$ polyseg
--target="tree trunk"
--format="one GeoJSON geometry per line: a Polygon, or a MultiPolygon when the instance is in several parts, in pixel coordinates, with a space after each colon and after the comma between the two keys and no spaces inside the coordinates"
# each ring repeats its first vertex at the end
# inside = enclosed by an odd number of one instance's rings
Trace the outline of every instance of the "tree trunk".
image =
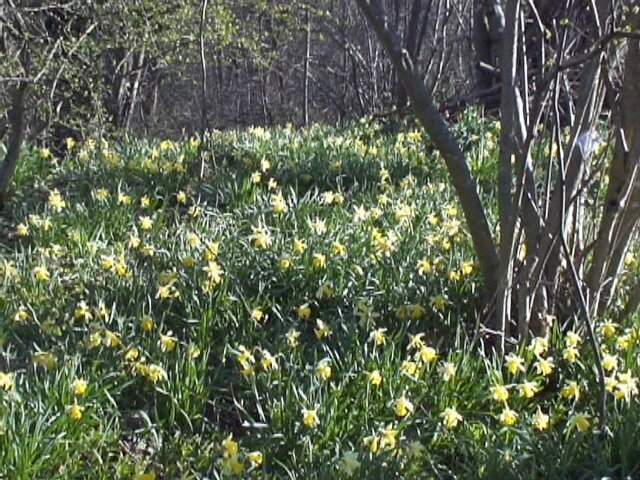
{"type": "Polygon", "coordinates": [[[199,31],[199,44],[200,56],[201,78],[201,120],[200,125],[201,133],[203,136],[208,128],[207,90],[207,72],[205,51],[204,38],[204,30],[206,18],[206,13],[208,4],[208,0],[202,0],[201,9],[201,13],[199,31]]]}
{"type": "Polygon", "coordinates": [[[127,130],[130,128],[131,120],[133,116],[135,107],[137,100],[139,88],[143,72],[143,67],[145,59],[145,49],[143,48],[141,52],[138,56],[138,60],[136,68],[136,74],[134,82],[129,98],[128,107],[126,111],[124,126],[125,130],[127,130]]]}
{"type": "Polygon", "coordinates": [[[7,152],[3,162],[0,166],[0,210],[3,209],[6,202],[11,181],[15,173],[25,130],[25,107],[28,84],[26,81],[22,81],[16,86],[12,96],[12,107],[9,113],[9,119],[11,131],[9,138],[7,152]]]}
{"type": "MultiPolygon", "coordinates": [[[[505,27],[505,17],[499,0],[474,0],[473,33],[473,38],[476,61],[476,91],[483,92],[489,90],[498,78],[496,73],[500,56],[500,46],[505,27]]],[[[489,96],[482,97],[486,107],[491,108],[497,106],[496,99],[489,96]]]]}
{"type": "Polygon", "coordinates": [[[309,68],[310,60],[311,38],[311,22],[309,9],[307,6],[305,20],[306,20],[305,37],[305,51],[303,79],[303,122],[306,127],[309,122],[309,113],[308,109],[309,97],[309,68]]]}
{"type": "MultiPolygon", "coordinates": [[[[419,22],[424,0],[413,0],[412,6],[410,12],[409,22],[407,28],[405,47],[407,54],[411,59],[414,64],[417,60],[416,53],[418,49],[417,47],[419,22]]],[[[399,80],[396,80],[396,108],[400,110],[407,106],[408,99],[406,91],[399,80]]]]}

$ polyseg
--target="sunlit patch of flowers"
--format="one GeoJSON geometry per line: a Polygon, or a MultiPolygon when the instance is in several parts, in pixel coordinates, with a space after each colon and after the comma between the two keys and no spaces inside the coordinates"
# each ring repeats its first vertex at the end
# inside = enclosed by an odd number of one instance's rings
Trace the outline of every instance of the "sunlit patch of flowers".
{"type": "MultiPolygon", "coordinates": [[[[430,175],[428,138],[415,128],[394,135],[388,143],[375,137],[379,127],[361,125],[357,131],[323,136],[316,130],[298,132],[291,128],[272,131],[257,127],[247,132],[214,133],[202,140],[155,142],[132,153],[99,139],[70,144],[55,173],[79,180],[78,184],[43,176],[44,193],[18,213],[8,232],[16,250],[0,259],[0,316],[9,320],[0,326],[0,442],[7,413],[28,398],[66,427],[65,441],[74,442],[92,428],[106,428],[113,418],[141,408],[145,421],[166,446],[179,441],[186,462],[195,455],[195,431],[203,433],[207,463],[215,478],[271,475],[283,465],[295,472],[321,467],[335,475],[366,479],[387,468],[390,478],[408,478],[457,442],[489,441],[497,443],[516,434],[542,442],[560,432],[567,441],[583,442],[600,429],[590,363],[594,359],[590,339],[582,325],[530,338],[522,345],[510,344],[504,356],[491,356],[468,350],[471,318],[468,299],[480,289],[464,219],[448,185],[430,175]],[[220,150],[219,167],[207,186],[195,183],[199,148],[220,150]]],[[[597,318],[595,328],[610,413],[615,415],[634,409],[639,395],[637,356],[640,336],[637,326],[597,318]]],[[[630,257],[624,263],[631,273],[638,262],[630,257]]],[[[161,471],[144,465],[134,471],[161,471]]]]}

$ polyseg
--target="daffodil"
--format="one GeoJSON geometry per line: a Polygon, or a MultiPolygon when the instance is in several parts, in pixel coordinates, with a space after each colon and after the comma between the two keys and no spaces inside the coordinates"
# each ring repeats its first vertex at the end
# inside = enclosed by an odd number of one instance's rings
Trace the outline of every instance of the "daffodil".
{"type": "Polygon", "coordinates": [[[250,463],[252,467],[256,468],[261,466],[263,463],[263,456],[262,452],[258,451],[254,451],[252,452],[247,452],[246,456],[250,463]]]}
{"type": "Polygon", "coordinates": [[[154,364],[150,364],[146,369],[146,377],[154,384],[162,382],[167,380],[168,376],[165,370],[160,365],[154,364]]]}
{"type": "Polygon", "coordinates": [[[222,448],[224,457],[229,457],[233,455],[237,455],[239,451],[239,446],[237,442],[233,440],[233,435],[231,434],[222,441],[222,448]]]}
{"type": "Polygon", "coordinates": [[[492,387],[491,388],[492,398],[496,401],[501,402],[503,403],[507,401],[509,397],[509,392],[507,388],[505,386],[501,385],[496,385],[492,387]]]}
{"type": "Polygon", "coordinates": [[[297,308],[297,312],[298,316],[302,319],[309,319],[311,315],[311,309],[308,303],[303,304],[297,308]]]}
{"type": "Polygon", "coordinates": [[[319,301],[320,300],[333,297],[335,293],[334,289],[331,287],[329,283],[325,282],[320,286],[316,292],[316,297],[319,301]]]}
{"type": "Polygon", "coordinates": [[[14,378],[13,374],[6,373],[2,372],[0,372],[0,389],[2,389],[8,392],[8,391],[12,391],[14,388],[14,378]]]}
{"type": "Polygon", "coordinates": [[[57,189],[50,192],[48,200],[49,205],[55,212],[59,212],[66,207],[66,203],[63,199],[60,193],[57,189]]]}
{"type": "Polygon", "coordinates": [[[320,202],[325,205],[330,205],[333,203],[334,199],[334,193],[330,191],[324,191],[320,196],[320,202]]]}
{"type": "Polygon", "coordinates": [[[253,243],[254,247],[262,250],[266,249],[270,247],[272,243],[272,239],[270,233],[266,227],[252,227],[252,234],[250,237],[253,243]]]}
{"type": "Polygon", "coordinates": [[[639,390],[638,387],[638,378],[632,376],[630,371],[623,373],[618,373],[617,381],[615,385],[614,394],[616,399],[630,401],[632,397],[638,395],[639,390]]]}
{"type": "Polygon", "coordinates": [[[619,335],[616,339],[616,346],[621,350],[628,350],[631,343],[631,335],[629,334],[625,334],[623,335],[619,335]]]}
{"type": "Polygon", "coordinates": [[[460,267],[461,273],[466,276],[468,276],[472,274],[474,268],[473,263],[469,262],[463,262],[460,267]]]}
{"type": "Polygon", "coordinates": [[[577,347],[582,341],[581,337],[576,333],[572,331],[568,331],[565,337],[565,340],[566,346],[571,347],[577,347]]]}
{"type": "Polygon", "coordinates": [[[219,263],[214,260],[210,260],[207,264],[202,270],[206,273],[208,282],[213,286],[219,285],[222,281],[224,276],[224,271],[219,263]]]}
{"type": "Polygon", "coordinates": [[[19,237],[27,237],[29,234],[28,226],[22,223],[20,223],[16,228],[16,235],[19,237]]]}
{"type": "Polygon", "coordinates": [[[576,381],[569,381],[566,386],[562,389],[561,393],[562,397],[568,399],[572,399],[576,402],[580,397],[580,388],[576,381]]]}
{"type": "Polygon", "coordinates": [[[554,371],[555,365],[552,357],[548,357],[545,359],[541,358],[534,364],[536,369],[538,373],[544,376],[548,376],[554,371]]]}
{"type": "Polygon", "coordinates": [[[152,317],[148,315],[146,315],[142,317],[141,322],[141,326],[143,331],[146,332],[150,332],[155,328],[154,321],[152,317]]]}
{"type": "Polygon", "coordinates": [[[380,386],[382,382],[383,378],[382,375],[379,370],[375,370],[373,371],[368,373],[367,375],[369,383],[374,386],[380,386]]]}
{"type": "Polygon", "coordinates": [[[418,262],[417,267],[418,273],[422,275],[426,275],[430,273],[432,269],[432,267],[431,263],[428,258],[424,258],[418,262]]]}
{"type": "Polygon", "coordinates": [[[193,233],[189,233],[187,236],[187,241],[189,245],[193,248],[195,248],[199,247],[201,242],[200,238],[197,234],[193,233]]]}
{"type": "Polygon", "coordinates": [[[536,382],[526,381],[518,386],[520,395],[521,397],[529,399],[531,398],[538,392],[539,388],[536,382]]]}
{"type": "Polygon", "coordinates": [[[363,441],[364,445],[368,447],[370,452],[373,454],[376,454],[380,452],[380,437],[377,435],[371,435],[373,436],[368,436],[363,439],[363,441]]]}
{"type": "Polygon", "coordinates": [[[394,404],[394,408],[395,414],[399,417],[405,417],[414,411],[414,406],[404,395],[397,400],[396,400],[394,404]]]}
{"type": "Polygon", "coordinates": [[[576,428],[580,433],[586,433],[591,427],[590,419],[592,415],[586,414],[575,414],[569,419],[568,424],[568,429],[576,428]]]}
{"type": "Polygon", "coordinates": [[[294,348],[298,346],[299,342],[300,332],[292,329],[286,333],[287,344],[291,347],[294,348]]]}
{"type": "Polygon", "coordinates": [[[414,376],[417,374],[417,370],[418,366],[416,362],[410,361],[403,361],[402,365],[401,366],[401,371],[406,374],[410,376],[414,376]]]}
{"type": "Polygon", "coordinates": [[[313,256],[312,260],[312,264],[314,268],[318,269],[322,269],[326,268],[327,263],[326,262],[326,256],[323,254],[315,253],[313,256]]]}
{"type": "Polygon", "coordinates": [[[293,265],[291,259],[287,257],[284,257],[280,259],[279,264],[279,268],[284,271],[289,270],[292,266],[293,265]]]}
{"type": "Polygon", "coordinates": [[[30,316],[28,312],[25,307],[21,305],[21,306],[18,307],[14,316],[14,321],[21,323],[27,322],[30,318],[30,316]]]}
{"type": "Polygon", "coordinates": [[[609,321],[603,324],[600,330],[602,334],[606,337],[610,338],[614,336],[615,336],[618,325],[615,324],[609,321]]]}
{"type": "Polygon", "coordinates": [[[77,404],[73,404],[69,409],[69,414],[70,418],[74,421],[78,421],[82,419],[85,408],[77,404]]]}
{"type": "Polygon", "coordinates": [[[385,334],[387,330],[386,328],[380,328],[371,332],[369,337],[372,342],[377,346],[384,346],[386,343],[386,336],[385,334]]]}
{"type": "Polygon", "coordinates": [[[445,382],[449,382],[455,378],[457,372],[457,368],[455,364],[451,362],[444,362],[440,368],[440,372],[445,382]]]}
{"type": "Polygon", "coordinates": [[[423,339],[425,335],[425,333],[419,333],[415,335],[410,334],[409,337],[409,343],[407,348],[410,349],[415,349],[419,350],[425,346],[423,339]]]}
{"type": "Polygon", "coordinates": [[[128,195],[123,193],[119,193],[117,199],[117,203],[120,205],[130,205],[132,202],[132,198],[128,195]]]}
{"type": "Polygon", "coordinates": [[[326,222],[320,218],[317,218],[313,220],[308,220],[308,224],[312,231],[317,235],[324,235],[327,231],[326,222]]]}
{"type": "Polygon", "coordinates": [[[438,357],[436,350],[432,347],[426,346],[422,346],[419,351],[416,355],[417,358],[424,363],[432,363],[436,361],[438,357]]]}
{"type": "Polygon", "coordinates": [[[316,376],[322,380],[326,381],[331,378],[332,372],[331,365],[329,361],[321,361],[316,367],[316,376]]]}
{"type": "Polygon", "coordinates": [[[505,404],[505,405],[499,417],[499,420],[502,425],[510,427],[515,425],[517,423],[518,415],[516,412],[511,409],[505,404]]]}
{"type": "Polygon", "coordinates": [[[315,428],[319,423],[319,419],[317,409],[309,409],[303,408],[302,413],[302,421],[305,426],[309,428],[315,428]]]}
{"type": "Polygon", "coordinates": [[[122,345],[122,341],[119,334],[106,329],[103,332],[103,343],[106,347],[113,348],[117,348],[122,345]]]}
{"type": "Polygon", "coordinates": [[[365,438],[365,444],[369,444],[370,450],[374,454],[379,452],[381,449],[392,450],[396,448],[398,431],[391,425],[387,425],[379,434],[374,436],[365,438]]]}
{"type": "Polygon", "coordinates": [[[71,387],[73,391],[76,396],[80,397],[85,395],[87,391],[88,385],[87,381],[83,379],[76,379],[71,385],[71,387]]]}
{"type": "Polygon", "coordinates": [[[532,419],[534,427],[540,431],[548,430],[550,422],[550,418],[548,414],[543,413],[539,406],[532,419]]]}
{"type": "Polygon", "coordinates": [[[77,320],[86,321],[92,319],[92,315],[88,306],[85,301],[78,302],[78,304],[74,312],[74,318],[77,320]]]}
{"type": "Polygon", "coordinates": [[[443,418],[443,423],[447,428],[451,429],[456,427],[463,419],[462,414],[458,413],[455,407],[448,407],[440,414],[443,418]]]}
{"type": "Polygon", "coordinates": [[[513,375],[517,374],[519,372],[524,372],[525,370],[524,363],[524,359],[518,355],[512,354],[508,354],[505,358],[505,365],[509,373],[513,375]]]}
{"type": "Polygon", "coordinates": [[[320,340],[327,338],[332,332],[330,328],[326,323],[319,319],[317,319],[316,322],[316,327],[314,330],[316,337],[320,340]]]}
{"type": "Polygon", "coordinates": [[[271,203],[274,214],[282,214],[287,212],[288,208],[285,200],[281,193],[271,195],[271,203]]]}
{"type": "Polygon", "coordinates": [[[153,221],[150,217],[146,216],[140,216],[138,220],[139,222],[140,228],[145,231],[151,230],[153,226],[153,221]]]}
{"type": "Polygon", "coordinates": [[[240,459],[238,454],[227,456],[222,458],[221,463],[222,467],[222,471],[224,475],[229,475],[238,476],[242,475],[245,469],[244,465],[240,459]]]}
{"type": "Polygon", "coordinates": [[[133,347],[129,349],[128,349],[125,354],[125,360],[130,361],[134,361],[140,358],[140,352],[138,348],[133,347]]]}
{"type": "Polygon", "coordinates": [[[341,257],[345,257],[347,254],[347,249],[345,245],[339,242],[335,241],[332,243],[332,247],[331,252],[333,256],[341,257]]]}
{"type": "Polygon", "coordinates": [[[297,239],[294,239],[293,245],[293,249],[294,253],[299,254],[303,254],[307,248],[307,246],[305,242],[301,240],[297,239]]]}
{"type": "Polygon", "coordinates": [[[615,355],[613,355],[605,353],[602,357],[602,366],[605,371],[609,371],[616,370],[618,367],[618,357],[615,355]]]}
{"type": "Polygon", "coordinates": [[[208,240],[205,244],[204,257],[207,262],[211,262],[215,260],[219,254],[220,248],[220,242],[208,242],[208,240]]]}
{"type": "Polygon", "coordinates": [[[340,470],[350,477],[359,469],[361,465],[355,452],[346,452],[343,456],[340,465],[340,470]]]}
{"type": "Polygon", "coordinates": [[[448,300],[442,295],[437,295],[432,297],[431,297],[430,301],[433,308],[440,311],[444,310],[448,302],[448,300]]]}
{"type": "Polygon", "coordinates": [[[33,269],[33,275],[37,281],[41,282],[45,282],[50,280],[50,274],[48,270],[44,267],[42,266],[38,266],[33,269]]]}
{"type": "Polygon", "coordinates": [[[237,348],[238,353],[237,353],[236,357],[239,363],[244,366],[251,363],[255,363],[255,359],[253,355],[250,350],[243,345],[239,345],[237,348]]]}
{"type": "Polygon", "coordinates": [[[579,352],[577,348],[572,346],[567,346],[563,351],[563,358],[567,361],[571,363],[575,362],[579,356],[579,352]]]}

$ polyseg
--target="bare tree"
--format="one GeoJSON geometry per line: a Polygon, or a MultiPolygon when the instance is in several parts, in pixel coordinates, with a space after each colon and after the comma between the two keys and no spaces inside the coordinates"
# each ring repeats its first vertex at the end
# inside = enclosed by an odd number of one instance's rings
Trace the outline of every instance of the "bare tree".
{"type": "MultiPolygon", "coordinates": [[[[393,64],[418,118],[442,155],[462,205],[485,282],[488,308],[493,312],[487,331],[495,335],[497,348],[502,352],[509,338],[525,339],[529,333],[544,335],[551,317],[583,318],[597,356],[598,350],[593,333],[592,316],[602,313],[613,297],[623,259],[638,225],[638,168],[640,125],[631,111],[638,109],[638,34],[624,32],[621,27],[624,2],[596,1],[590,3],[594,8],[567,7],[544,20],[533,1],[507,0],[504,13],[499,2],[476,2],[476,7],[494,13],[494,21],[483,20],[485,30],[499,32],[501,43],[499,59],[491,51],[491,42],[480,42],[481,54],[498,64],[492,65],[501,93],[500,108],[501,130],[498,175],[499,235],[494,238],[461,149],[438,110],[429,91],[418,74],[409,53],[392,29],[383,7],[378,0],[357,0],[359,7],[393,64]],[[585,212],[585,193],[605,172],[601,156],[596,155],[596,133],[606,93],[615,100],[613,112],[620,111],[613,123],[617,144],[610,172],[605,206],[595,204],[591,215],[585,212]],[[526,28],[528,18],[537,19],[537,26],[543,33],[540,57],[550,59],[541,64],[532,64],[527,51],[530,32],[526,28]],[[549,142],[555,143],[546,163],[535,162],[534,152],[542,151],[549,142]],[[613,62],[623,50],[613,39],[626,39],[626,62],[613,62]],[[527,252],[527,259],[519,260],[516,255],[521,237],[527,252]],[[622,88],[619,93],[611,80],[623,72],[622,88]],[[603,213],[597,229],[594,223],[602,207],[603,213]],[[594,239],[586,237],[587,230],[598,232],[594,239]],[[580,33],[570,27],[574,24],[581,26],[580,33]],[[563,95],[569,108],[563,109],[563,95]],[[563,128],[568,123],[568,136],[563,128]]],[[[626,17],[633,29],[639,13],[636,9],[626,17]]],[[[637,294],[630,301],[638,303],[637,294]]]]}

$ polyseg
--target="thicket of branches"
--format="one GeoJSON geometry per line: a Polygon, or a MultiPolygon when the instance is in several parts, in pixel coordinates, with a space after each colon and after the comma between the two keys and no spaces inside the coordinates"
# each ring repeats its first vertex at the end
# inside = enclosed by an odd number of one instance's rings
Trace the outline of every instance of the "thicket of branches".
{"type": "MultiPolygon", "coordinates": [[[[181,0],[175,2],[129,1],[100,2],[9,0],[0,7],[1,46],[7,60],[0,66],[0,134],[8,130],[12,91],[23,78],[34,92],[28,96],[27,136],[30,141],[47,138],[60,143],[65,136],[98,128],[118,127],[152,135],[167,136],[200,129],[202,65],[200,51],[201,36],[205,62],[207,119],[212,129],[232,126],[341,121],[406,106],[407,99],[391,63],[352,2],[263,0],[221,1],[181,0]]],[[[404,43],[431,89],[453,104],[469,97],[475,86],[470,82],[473,66],[466,54],[472,49],[472,21],[470,0],[386,1],[393,16],[393,27],[405,37],[404,43]]]]}
{"type": "Polygon", "coordinates": [[[94,131],[127,130],[142,134],[164,136],[240,125],[327,122],[410,111],[411,107],[443,157],[460,198],[486,286],[488,328],[502,351],[509,339],[524,339],[529,332],[544,334],[552,318],[582,318],[591,330],[591,320],[615,307],[621,316],[633,313],[640,302],[640,282],[622,305],[617,289],[624,258],[635,238],[640,217],[640,183],[637,177],[640,152],[640,16],[639,7],[629,0],[383,0],[332,1],[237,0],[121,1],[103,2],[7,0],[0,9],[0,50],[6,59],[0,68],[0,130],[8,149],[0,174],[0,194],[6,191],[22,140],[60,147],[67,136],[81,137],[94,131]],[[460,146],[448,128],[451,114],[476,103],[501,121],[500,154],[497,181],[499,204],[499,233],[493,231],[460,146]],[[516,256],[520,243],[526,247],[526,258],[516,256]]]}

